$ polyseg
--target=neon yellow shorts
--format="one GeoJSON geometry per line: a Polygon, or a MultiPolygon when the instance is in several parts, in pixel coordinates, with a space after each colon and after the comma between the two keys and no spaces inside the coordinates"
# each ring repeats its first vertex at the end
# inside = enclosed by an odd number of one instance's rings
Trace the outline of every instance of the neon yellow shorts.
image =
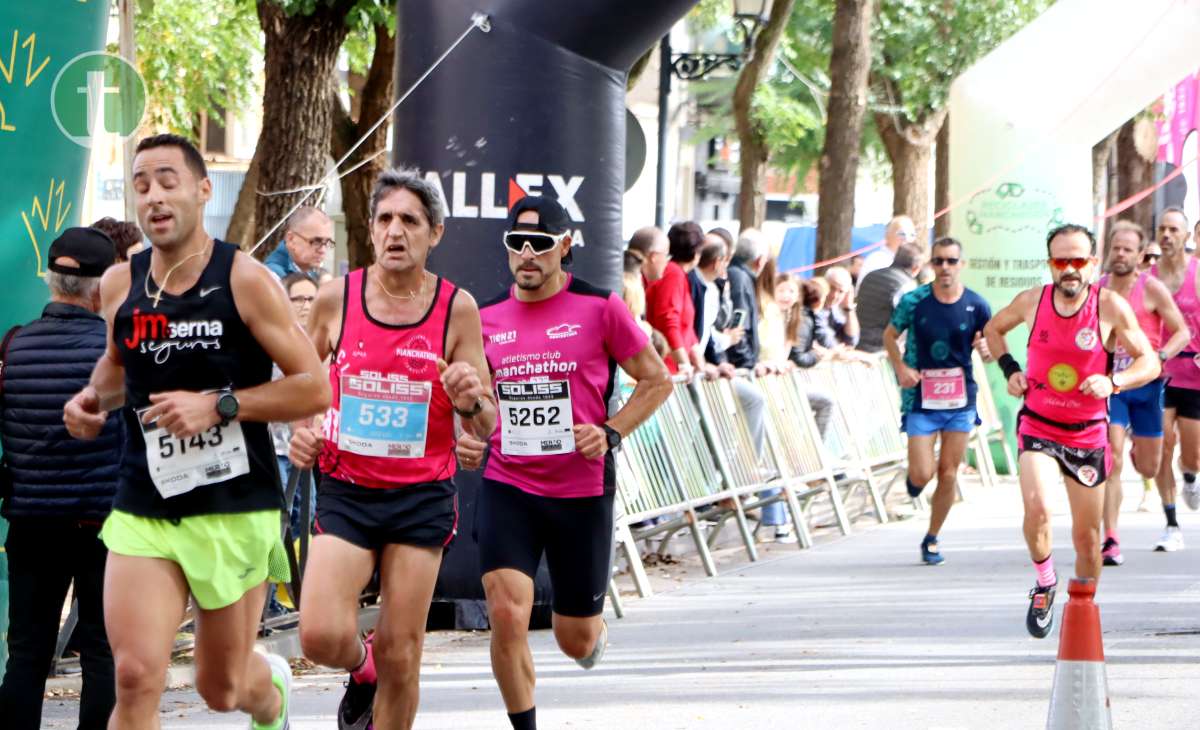
{"type": "Polygon", "coordinates": [[[142,517],[114,509],[101,529],[101,536],[109,551],[126,556],[166,559],[179,565],[200,609],[215,610],[232,604],[269,577],[272,581],[283,582],[290,580],[290,572],[280,535],[280,510],[265,510],[246,513],[200,515],[181,518],[176,524],[167,519],[142,517]]]}

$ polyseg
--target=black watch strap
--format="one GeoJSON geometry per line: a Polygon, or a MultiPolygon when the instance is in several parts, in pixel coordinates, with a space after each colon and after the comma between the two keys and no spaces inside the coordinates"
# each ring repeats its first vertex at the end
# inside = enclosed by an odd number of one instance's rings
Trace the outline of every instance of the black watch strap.
{"type": "Polygon", "coordinates": [[[602,427],[606,434],[606,439],[607,445],[610,450],[617,448],[620,444],[622,439],[621,433],[607,424],[603,424],[602,427]]]}
{"type": "Polygon", "coordinates": [[[455,406],[454,409],[457,415],[458,415],[462,418],[467,419],[477,416],[483,410],[482,399],[477,399],[475,405],[471,410],[462,410],[455,406]]]}

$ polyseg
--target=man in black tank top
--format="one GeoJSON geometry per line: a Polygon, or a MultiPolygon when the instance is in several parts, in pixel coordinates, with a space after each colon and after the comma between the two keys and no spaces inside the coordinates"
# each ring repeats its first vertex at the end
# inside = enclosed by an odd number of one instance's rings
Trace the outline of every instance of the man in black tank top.
{"type": "Polygon", "coordinates": [[[326,409],[331,396],[318,359],[273,274],[232,245],[209,238],[202,225],[203,207],[212,194],[202,158],[189,141],[171,134],[142,139],[133,163],[133,185],[140,225],[152,243],[151,249],[109,269],[101,282],[102,310],[109,327],[108,345],[85,388],[65,406],[64,421],[75,438],[94,439],[108,411],[121,408],[128,434],[113,511],[100,533],[109,550],[105,588],[107,624],[116,666],[118,696],[110,727],[139,727],[155,725],[174,638],[191,594],[196,604],[196,689],[212,710],[247,712],[253,728],[286,729],[291,674],[286,659],[252,652],[269,576],[286,580],[288,568],[280,559],[281,498],[268,422],[298,420],[326,409]],[[278,364],[285,377],[271,382],[272,361],[278,364]]]}

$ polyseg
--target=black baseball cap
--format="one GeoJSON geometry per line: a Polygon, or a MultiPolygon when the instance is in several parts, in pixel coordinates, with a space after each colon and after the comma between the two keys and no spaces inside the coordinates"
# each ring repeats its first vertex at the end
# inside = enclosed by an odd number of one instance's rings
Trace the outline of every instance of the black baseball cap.
{"type": "Polygon", "coordinates": [[[113,240],[103,232],[97,229],[88,227],[72,227],[64,231],[50,246],[48,269],[58,273],[86,277],[100,277],[116,260],[116,249],[113,240]],[[69,257],[79,263],[77,267],[57,263],[60,257],[69,257]]]}
{"type": "Polygon", "coordinates": [[[544,196],[537,196],[527,195],[516,202],[510,210],[508,221],[508,231],[517,230],[518,225],[517,220],[521,213],[532,210],[538,213],[538,223],[530,229],[530,224],[520,224],[523,230],[535,230],[556,235],[569,231],[571,227],[571,220],[565,209],[556,199],[544,196]]]}

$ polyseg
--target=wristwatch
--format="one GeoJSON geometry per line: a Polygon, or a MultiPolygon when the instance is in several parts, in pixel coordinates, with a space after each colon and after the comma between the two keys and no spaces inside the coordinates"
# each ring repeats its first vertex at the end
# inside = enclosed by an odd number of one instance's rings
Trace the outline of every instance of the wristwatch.
{"type": "Polygon", "coordinates": [[[1158,356],[1161,362],[1166,362],[1169,358],[1165,350],[1158,350],[1158,356]]]}
{"type": "Polygon", "coordinates": [[[602,427],[606,435],[607,449],[610,451],[615,450],[620,444],[622,440],[621,434],[616,430],[607,424],[603,424],[602,427]]]}
{"type": "Polygon", "coordinates": [[[456,405],[454,408],[455,412],[463,419],[469,419],[475,417],[481,412],[483,408],[481,399],[477,398],[474,407],[469,410],[465,410],[459,409],[456,405]]]}
{"type": "Polygon", "coordinates": [[[216,411],[221,419],[220,426],[225,426],[236,418],[239,412],[239,402],[231,388],[225,388],[218,392],[218,397],[216,403],[216,411]]]}

